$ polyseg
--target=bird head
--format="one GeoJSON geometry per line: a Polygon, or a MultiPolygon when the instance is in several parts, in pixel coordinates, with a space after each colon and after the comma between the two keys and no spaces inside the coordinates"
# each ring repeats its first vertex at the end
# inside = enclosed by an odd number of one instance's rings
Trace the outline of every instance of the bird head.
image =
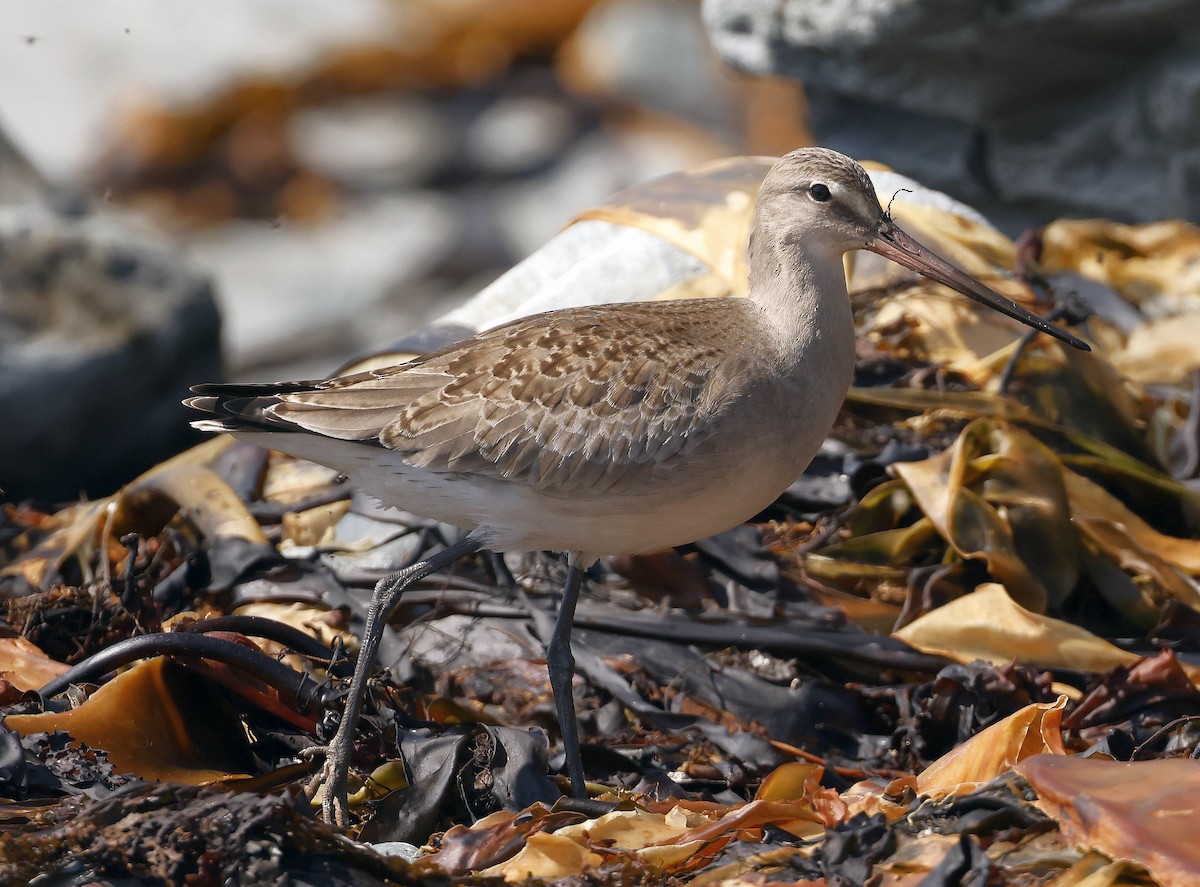
{"type": "Polygon", "coordinates": [[[758,231],[768,230],[787,247],[819,253],[841,254],[854,249],[866,249],[883,256],[1081,350],[1090,350],[1086,343],[1004,297],[964,271],[935,254],[902,230],[881,206],[867,172],[855,160],[825,148],[802,148],[783,157],[769,172],[761,186],[756,207],[758,231]]]}

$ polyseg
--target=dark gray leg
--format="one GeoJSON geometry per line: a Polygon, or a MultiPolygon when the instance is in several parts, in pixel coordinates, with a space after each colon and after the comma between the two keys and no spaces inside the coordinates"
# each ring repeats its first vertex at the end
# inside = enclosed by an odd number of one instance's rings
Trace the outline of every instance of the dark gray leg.
{"type": "Polygon", "coordinates": [[[547,667],[556,707],[573,797],[582,798],[587,796],[582,764],[577,721],[572,691],[572,684],[575,662],[570,643],[575,611],[582,580],[582,571],[574,555],[569,555],[569,572],[553,633],[547,648],[547,667]]]}
{"type": "Polygon", "coordinates": [[[354,733],[365,699],[367,685],[388,618],[397,605],[405,589],[411,584],[479,550],[480,544],[469,537],[381,580],[375,587],[369,607],[360,650],[343,712],[336,735],[327,748],[325,764],[316,784],[324,784],[322,815],[328,823],[341,827],[348,825],[347,784],[354,733]]]}

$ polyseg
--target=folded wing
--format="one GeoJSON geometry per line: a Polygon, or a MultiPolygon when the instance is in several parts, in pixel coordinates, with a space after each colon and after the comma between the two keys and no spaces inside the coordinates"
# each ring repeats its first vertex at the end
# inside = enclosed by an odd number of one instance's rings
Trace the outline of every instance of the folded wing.
{"type": "Polygon", "coordinates": [[[292,387],[201,386],[191,404],[221,416],[279,430],[298,430],[385,447],[402,454],[410,464],[435,472],[473,473],[564,491],[603,491],[634,473],[655,469],[699,445],[713,429],[712,419],[730,404],[730,374],[710,371],[727,357],[723,334],[728,322],[717,316],[727,299],[652,304],[597,306],[521,319],[400,366],[292,387]]]}

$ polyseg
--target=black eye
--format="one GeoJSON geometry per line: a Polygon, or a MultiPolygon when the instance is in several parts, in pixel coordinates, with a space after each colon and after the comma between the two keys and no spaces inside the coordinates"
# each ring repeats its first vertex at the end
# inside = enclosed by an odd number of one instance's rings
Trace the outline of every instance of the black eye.
{"type": "Polygon", "coordinates": [[[829,188],[824,183],[815,183],[810,186],[809,191],[810,196],[815,200],[819,202],[824,202],[829,200],[832,196],[829,188]]]}

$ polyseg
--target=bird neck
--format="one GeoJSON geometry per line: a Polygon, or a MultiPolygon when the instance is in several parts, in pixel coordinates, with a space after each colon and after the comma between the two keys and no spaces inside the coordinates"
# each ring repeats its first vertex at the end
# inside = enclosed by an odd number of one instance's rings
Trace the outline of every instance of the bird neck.
{"type": "Polygon", "coordinates": [[[799,358],[819,342],[834,349],[844,349],[852,357],[854,331],[841,252],[814,238],[784,241],[780,239],[762,236],[757,231],[751,239],[749,255],[749,298],[761,307],[779,338],[779,347],[784,354],[799,358]]]}

